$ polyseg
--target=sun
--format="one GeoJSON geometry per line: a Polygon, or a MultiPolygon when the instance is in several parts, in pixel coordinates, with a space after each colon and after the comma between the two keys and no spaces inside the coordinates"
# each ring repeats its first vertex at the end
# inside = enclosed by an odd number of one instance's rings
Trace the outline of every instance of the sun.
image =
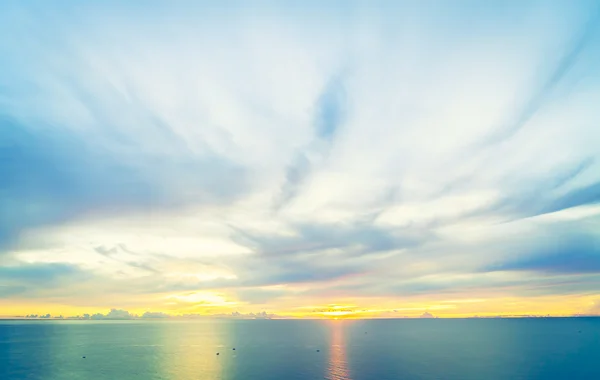
{"type": "Polygon", "coordinates": [[[324,312],[323,314],[329,317],[335,318],[340,317],[346,316],[351,314],[355,314],[351,311],[333,311],[329,312],[324,312]]]}

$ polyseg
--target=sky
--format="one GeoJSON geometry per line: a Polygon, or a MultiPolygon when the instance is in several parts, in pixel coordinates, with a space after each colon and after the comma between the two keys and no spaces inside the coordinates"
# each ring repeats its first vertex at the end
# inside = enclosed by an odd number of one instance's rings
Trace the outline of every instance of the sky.
{"type": "Polygon", "coordinates": [[[194,314],[205,315],[264,312],[285,317],[389,317],[431,315],[446,317],[506,315],[548,315],[600,314],[600,8],[597,1],[334,1],[330,2],[86,1],[5,1],[0,4],[0,315],[107,313],[111,308],[136,313],[194,314]]]}

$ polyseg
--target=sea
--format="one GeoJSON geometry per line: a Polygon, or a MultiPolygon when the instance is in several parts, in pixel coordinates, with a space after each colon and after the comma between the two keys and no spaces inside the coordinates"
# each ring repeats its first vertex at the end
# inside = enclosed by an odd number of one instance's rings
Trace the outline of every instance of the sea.
{"type": "Polygon", "coordinates": [[[600,379],[600,318],[521,318],[517,319],[411,319],[359,320],[159,320],[103,321],[45,320],[0,320],[0,379],[83,380],[154,379],[175,380],[194,379],[207,380],[230,379],[251,380],[340,379],[351,380],[420,379],[570,379],[600,379]]]}

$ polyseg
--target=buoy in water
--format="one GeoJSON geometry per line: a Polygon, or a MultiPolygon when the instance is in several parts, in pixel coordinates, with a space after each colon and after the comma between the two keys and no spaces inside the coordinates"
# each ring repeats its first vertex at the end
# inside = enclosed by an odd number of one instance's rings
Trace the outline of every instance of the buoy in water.
{"type": "Polygon", "coordinates": [[[216,354],[217,355],[219,355],[218,351],[216,354]]]}
{"type": "Polygon", "coordinates": [[[87,357],[85,356],[81,357],[84,359],[87,357]]]}
{"type": "Polygon", "coordinates": [[[231,349],[234,350],[236,350],[236,348],[231,349]]]}

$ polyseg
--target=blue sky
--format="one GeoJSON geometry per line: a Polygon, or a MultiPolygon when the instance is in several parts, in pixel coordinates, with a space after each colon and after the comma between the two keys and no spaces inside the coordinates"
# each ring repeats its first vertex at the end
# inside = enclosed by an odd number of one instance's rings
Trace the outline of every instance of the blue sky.
{"type": "Polygon", "coordinates": [[[600,110],[600,9],[595,1],[429,1],[304,3],[300,2],[211,3],[205,2],[63,2],[6,1],[0,7],[0,307],[8,313],[89,312],[113,307],[171,313],[272,312],[297,316],[321,305],[344,305],[386,317],[394,310],[420,314],[427,310],[446,316],[488,313],[596,313],[600,280],[600,110]]]}

